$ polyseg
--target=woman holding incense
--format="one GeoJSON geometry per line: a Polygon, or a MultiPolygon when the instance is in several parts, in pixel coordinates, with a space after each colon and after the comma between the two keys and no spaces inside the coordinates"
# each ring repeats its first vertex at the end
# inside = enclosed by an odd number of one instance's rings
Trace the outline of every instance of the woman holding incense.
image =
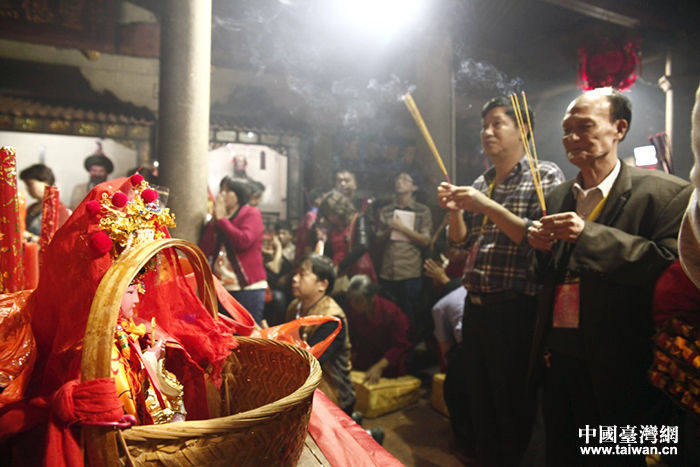
{"type": "MultiPolygon", "coordinates": [[[[324,254],[332,259],[338,270],[338,278],[345,276],[349,278],[357,274],[364,274],[370,277],[373,282],[377,282],[376,272],[368,252],[370,241],[371,232],[365,215],[358,213],[351,200],[338,191],[331,191],[323,199],[319,207],[318,215],[321,220],[321,226],[326,226],[328,229],[316,228],[317,239],[325,241],[324,254]]],[[[343,284],[347,285],[347,281],[337,279],[336,283],[343,284]]]]}
{"type": "Polygon", "coordinates": [[[529,159],[528,140],[531,136],[533,116],[522,118],[512,100],[505,98],[495,98],[486,103],[482,111],[481,143],[493,165],[470,186],[458,186],[442,182],[437,191],[439,205],[450,213],[448,240],[468,252],[462,281],[468,292],[464,307],[463,332],[466,371],[470,375],[467,389],[473,430],[481,464],[515,465],[519,463],[529,442],[535,406],[534,398],[523,399],[526,374],[536,314],[536,284],[527,278],[527,224],[543,215],[542,196],[564,180],[564,175],[554,163],[538,162],[539,170],[534,170],[535,163],[529,159]]]}
{"type": "Polygon", "coordinates": [[[200,243],[203,252],[210,258],[213,272],[230,294],[248,310],[258,324],[262,322],[267,283],[262,252],[264,227],[260,210],[247,204],[251,193],[251,187],[246,179],[229,176],[223,178],[220,184],[220,191],[215,200],[213,217],[207,226],[200,243]]]}

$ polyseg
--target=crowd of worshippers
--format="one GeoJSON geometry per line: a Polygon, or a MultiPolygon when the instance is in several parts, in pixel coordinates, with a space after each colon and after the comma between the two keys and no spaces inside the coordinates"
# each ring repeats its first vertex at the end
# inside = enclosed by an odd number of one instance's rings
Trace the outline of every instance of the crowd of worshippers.
{"type": "MultiPolygon", "coordinates": [[[[396,170],[393,201],[377,208],[366,199],[356,199],[357,181],[351,170],[337,170],[332,191],[312,190],[307,194],[312,207],[295,228],[285,221],[277,222],[272,238],[266,240],[260,212],[247,204],[249,194],[241,180],[226,176],[200,246],[212,259],[214,273],[259,323],[276,324],[309,315],[336,316],[344,325],[320,360],[324,370],[322,387],[340,407],[350,414],[355,400],[349,369],[365,370],[368,382],[412,372],[412,347],[428,334],[447,371],[444,392],[451,419],[454,452],[466,465],[519,465],[533,445],[533,425],[540,412],[545,426],[534,431],[545,442],[540,454],[549,466],[594,465],[601,459],[582,453],[581,446],[605,446],[613,439],[627,447],[689,446],[697,441],[695,419],[688,419],[649,379],[655,323],[673,312],[654,296],[656,284],[680,284],[676,279],[659,281],[663,274],[683,274],[677,265],[667,271],[678,256],[678,233],[693,190],[691,183],[661,171],[640,169],[622,162],[617,149],[632,124],[632,104],[622,92],[598,89],[581,94],[562,113],[562,141],[567,158],[580,172],[568,182],[557,164],[542,160],[531,166],[523,140],[530,137],[531,128],[521,130],[511,99],[498,97],[487,102],[482,111],[481,143],[492,165],[468,187],[441,183],[433,194],[445,217],[434,225],[430,208],[414,199],[419,183],[415,172],[396,170]]],[[[613,465],[646,465],[643,451],[628,450],[604,460],[613,465]]],[[[311,345],[326,339],[338,325],[327,323],[302,332],[311,345]]],[[[526,108],[534,126],[534,113],[526,108]]],[[[670,466],[673,456],[663,459],[670,466]]]]}
{"type": "MultiPolygon", "coordinates": [[[[654,334],[672,317],[684,312],[695,327],[700,306],[700,226],[696,195],[689,182],[658,170],[646,170],[624,164],[617,150],[633,122],[630,99],[616,90],[592,90],[579,95],[562,113],[562,141],[567,160],[579,170],[575,178],[567,181],[557,164],[542,160],[531,166],[524,143],[535,124],[535,114],[526,109],[533,126],[521,130],[512,100],[497,96],[482,107],[481,144],[492,165],[468,187],[442,183],[428,197],[443,210],[435,223],[430,207],[416,200],[420,174],[400,169],[395,172],[393,200],[382,207],[356,196],[357,179],[351,170],[336,170],[332,189],[314,188],[306,193],[310,208],[295,227],[281,220],[266,234],[261,212],[255,206],[262,194],[259,184],[237,173],[223,177],[199,245],[210,259],[213,273],[260,326],[271,326],[310,315],[338,317],[343,325],[319,360],[323,368],[322,390],[349,415],[356,400],[349,370],[364,370],[368,383],[416,371],[415,345],[423,340],[446,371],[444,393],[453,434],[453,451],[465,465],[518,465],[533,452],[536,437],[545,440],[541,455],[548,466],[599,465],[646,465],[644,451],[629,450],[607,457],[583,454],[582,446],[677,447],[680,454],[659,460],[667,465],[698,465],[698,420],[650,382],[654,334]]],[[[52,176],[35,168],[20,175],[32,197],[40,200],[42,184],[52,184],[52,176]]],[[[700,187],[700,132],[699,87],[693,117],[694,182],[700,187]]],[[[302,335],[311,346],[322,341],[338,329],[336,322],[303,328],[302,335]]]]}
{"type": "MultiPolygon", "coordinates": [[[[294,229],[288,221],[277,221],[272,232],[265,233],[261,212],[249,203],[251,184],[243,178],[232,174],[223,178],[213,204],[211,220],[206,226],[199,246],[212,261],[212,269],[223,285],[251,314],[259,326],[274,326],[306,315],[326,315],[341,318],[341,329],[321,359],[325,379],[337,374],[330,397],[351,414],[355,398],[349,374],[351,368],[366,372],[367,382],[376,383],[382,377],[402,376],[408,373],[411,350],[416,342],[416,303],[420,300],[424,274],[424,256],[433,232],[431,211],[413,198],[417,187],[409,173],[403,172],[396,177],[396,201],[379,210],[376,222],[366,201],[353,199],[358,184],[352,171],[338,170],[334,177],[335,183],[332,189],[315,188],[307,192],[310,208],[294,229]],[[412,217],[409,228],[395,217],[394,211],[401,210],[412,217]],[[381,249],[383,253],[377,258],[370,255],[381,249]]],[[[305,335],[310,346],[321,342],[338,327],[334,321],[319,326],[305,335]]]]}

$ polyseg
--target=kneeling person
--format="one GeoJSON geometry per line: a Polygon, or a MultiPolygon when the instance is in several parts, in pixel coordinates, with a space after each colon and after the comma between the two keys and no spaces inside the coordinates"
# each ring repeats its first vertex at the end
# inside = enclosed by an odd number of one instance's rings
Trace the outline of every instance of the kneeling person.
{"type": "MultiPolygon", "coordinates": [[[[330,259],[315,253],[308,253],[301,258],[297,269],[292,279],[292,294],[294,298],[287,309],[286,322],[306,316],[333,316],[341,319],[342,329],[319,359],[324,373],[319,388],[335,403],[348,414],[351,414],[356,398],[350,375],[351,367],[351,347],[347,327],[347,319],[341,307],[327,294],[333,287],[336,277],[335,267],[330,259]]],[[[334,331],[338,325],[334,322],[330,322],[320,325],[300,328],[300,337],[312,346],[322,341],[334,331]]]]}
{"type": "Polygon", "coordinates": [[[407,359],[413,346],[410,336],[412,329],[411,322],[396,304],[378,294],[378,287],[367,275],[357,275],[351,279],[347,293],[348,305],[347,309],[351,342],[353,345],[352,362],[355,369],[366,372],[366,381],[372,384],[378,383],[381,377],[396,377],[406,375],[408,371],[407,359]]]}

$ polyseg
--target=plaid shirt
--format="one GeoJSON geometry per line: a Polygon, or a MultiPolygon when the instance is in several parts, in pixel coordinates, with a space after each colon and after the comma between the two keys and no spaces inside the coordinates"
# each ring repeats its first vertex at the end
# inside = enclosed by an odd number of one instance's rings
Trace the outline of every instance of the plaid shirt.
{"type": "MultiPolygon", "coordinates": [[[[485,215],[465,212],[464,217],[468,231],[464,247],[471,251],[472,246],[480,239],[480,244],[473,270],[464,274],[463,283],[467,290],[474,293],[489,293],[513,290],[530,295],[537,294],[537,285],[527,278],[527,268],[526,257],[529,246],[526,236],[520,244],[513,243],[490,219],[481,231],[485,215]]],[[[525,156],[516,165],[506,179],[495,187],[491,198],[516,215],[525,219],[528,224],[534,219],[539,219],[542,215],[531,172],[525,156]]],[[[560,168],[552,162],[540,161],[539,166],[545,197],[555,186],[566,180],[560,168]]],[[[476,179],[472,186],[488,196],[489,186],[497,173],[493,167],[476,179]]]]}

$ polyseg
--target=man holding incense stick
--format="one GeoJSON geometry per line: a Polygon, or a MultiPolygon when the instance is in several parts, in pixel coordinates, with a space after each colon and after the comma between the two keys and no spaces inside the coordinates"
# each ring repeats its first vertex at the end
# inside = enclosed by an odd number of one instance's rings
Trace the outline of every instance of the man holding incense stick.
{"type": "MultiPolygon", "coordinates": [[[[437,190],[439,205],[450,212],[449,238],[453,245],[460,245],[469,252],[462,283],[468,291],[463,320],[463,341],[468,384],[467,389],[477,452],[465,453],[479,460],[479,465],[518,465],[528,445],[535,409],[534,398],[526,402],[523,398],[529,354],[535,322],[537,285],[527,278],[527,226],[542,215],[539,192],[546,194],[565,179],[561,170],[551,162],[539,162],[539,176],[532,177],[535,161],[529,160],[529,127],[518,126],[518,121],[528,121],[518,117],[511,98],[494,98],[482,108],[481,146],[494,164],[469,187],[442,183],[437,190]]],[[[534,118],[525,108],[532,125],[534,118]]]]}
{"type": "Polygon", "coordinates": [[[576,178],[557,187],[546,199],[548,215],[533,223],[528,232],[529,243],[536,249],[538,273],[544,285],[539,297],[538,317],[533,346],[530,381],[537,382],[536,374],[543,376],[543,413],[545,421],[547,465],[645,465],[644,456],[595,456],[582,454],[581,447],[626,443],[625,438],[643,446],[640,430],[661,422],[650,417],[662,395],[648,382],[647,375],[652,359],[652,305],[654,286],[658,277],[676,258],[679,226],[691,193],[691,186],[685,180],[657,171],[644,170],[622,164],[618,156],[618,146],[628,131],[632,118],[630,101],[619,91],[597,90],[584,93],[570,104],[563,119],[563,142],[569,161],[581,170],[576,178]]]}

